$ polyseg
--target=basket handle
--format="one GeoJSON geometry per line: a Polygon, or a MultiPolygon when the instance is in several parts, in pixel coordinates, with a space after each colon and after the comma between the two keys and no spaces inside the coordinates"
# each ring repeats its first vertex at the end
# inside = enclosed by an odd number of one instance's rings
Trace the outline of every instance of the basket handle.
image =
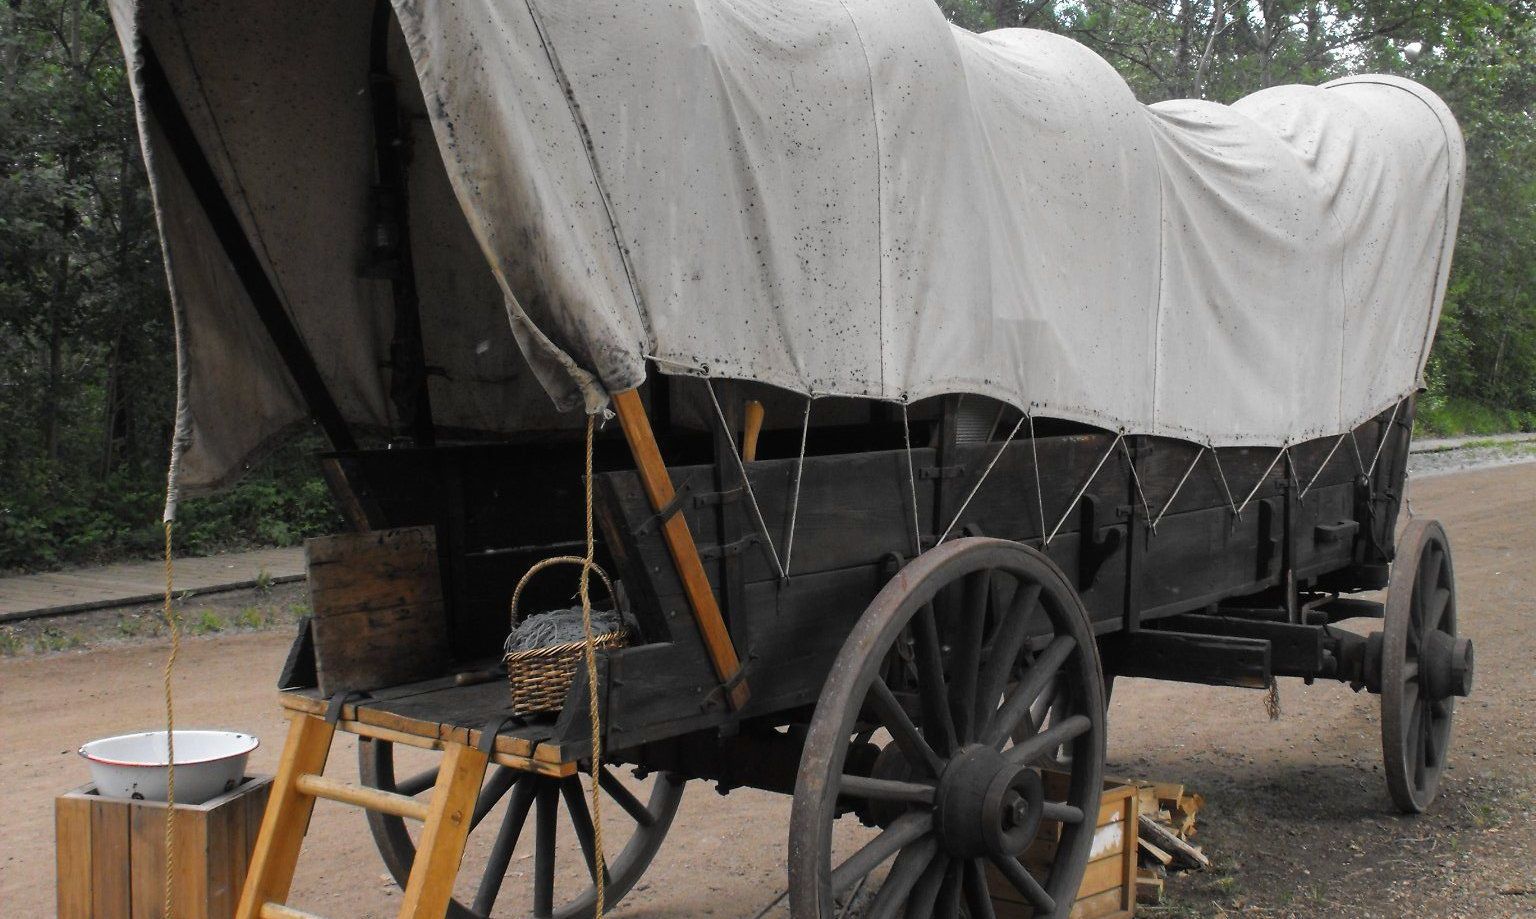
{"type": "Polygon", "coordinates": [[[511,625],[514,629],[519,622],[518,609],[519,599],[525,587],[535,574],[547,568],[563,564],[590,567],[591,571],[595,572],[603,583],[612,604],[617,609],[618,601],[608,574],[597,564],[581,557],[573,556],[558,556],[545,559],[532,566],[520,579],[515,587],[511,599],[509,612],[511,625]]]}

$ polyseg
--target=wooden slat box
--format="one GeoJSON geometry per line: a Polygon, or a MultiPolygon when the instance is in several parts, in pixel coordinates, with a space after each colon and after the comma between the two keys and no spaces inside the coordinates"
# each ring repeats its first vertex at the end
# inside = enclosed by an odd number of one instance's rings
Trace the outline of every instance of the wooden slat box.
{"type": "MultiPolygon", "coordinates": [[[[1090,858],[1069,919],[1127,919],[1134,916],[1138,841],[1138,794],[1135,785],[1107,782],[1102,796],[1090,858]]],[[[1019,893],[989,864],[987,870],[997,919],[1030,919],[1035,913],[1019,893]]],[[[1054,821],[1044,821],[1035,841],[1020,858],[1037,878],[1046,879],[1062,826],[1054,821]]],[[[1043,776],[1048,798],[1060,800],[1064,791],[1065,776],[1047,771],[1043,776]]]]}
{"type": "MultiPolygon", "coordinates": [[[[165,803],[103,796],[90,783],[56,798],[57,915],[62,919],[160,919],[164,907],[165,859],[165,803]]],[[[233,916],[271,786],[271,776],[248,776],[234,789],[199,805],[176,805],[175,836],[175,866],[171,905],[173,919],[222,919],[233,916]]]]}

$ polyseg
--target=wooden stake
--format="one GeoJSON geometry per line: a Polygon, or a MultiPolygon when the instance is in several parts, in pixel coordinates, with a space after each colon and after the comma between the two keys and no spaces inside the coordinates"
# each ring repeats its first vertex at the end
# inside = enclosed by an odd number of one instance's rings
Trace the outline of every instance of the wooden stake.
{"type": "MultiPolygon", "coordinates": [[[[716,674],[723,683],[737,676],[740,662],[710,585],[696,544],[684,516],[677,512],[664,523],[663,534],[716,674]]],[[[653,509],[658,512],[672,501],[675,491],[637,391],[629,390],[612,395],[612,401],[653,509]]],[[[751,696],[745,681],[740,681],[729,692],[729,701],[733,709],[740,710],[751,696]]]]}

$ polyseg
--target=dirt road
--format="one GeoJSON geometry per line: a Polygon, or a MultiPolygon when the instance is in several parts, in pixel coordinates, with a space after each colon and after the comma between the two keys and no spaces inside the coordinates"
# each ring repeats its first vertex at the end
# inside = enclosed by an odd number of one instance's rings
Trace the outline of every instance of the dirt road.
{"type": "MultiPolygon", "coordinates": [[[[1171,904],[1142,911],[1146,916],[1536,916],[1536,618],[1536,530],[1536,464],[1420,479],[1412,488],[1414,510],[1446,521],[1453,541],[1464,629],[1477,643],[1478,674],[1474,697],[1459,705],[1452,763],[1433,813],[1414,819],[1392,813],[1381,774],[1377,698],[1334,684],[1282,684],[1283,719],[1269,722],[1259,693],[1128,680],[1117,683],[1111,717],[1111,772],[1182,782],[1206,795],[1199,840],[1218,863],[1215,872],[1173,880],[1171,904]]],[[[0,917],[26,919],[53,914],[52,797],[87,780],[73,749],[86,738],[159,724],[163,640],[0,662],[0,917]]],[[[721,798],[709,787],[691,788],[662,855],[615,917],[749,917],[782,890],[788,800],[745,790],[721,798]]],[[[252,730],[264,739],[252,768],[273,770],[283,729],[270,687],[288,645],[285,631],[189,638],[178,669],[179,724],[252,730]]],[[[390,917],[399,902],[357,812],[323,804],[317,812],[295,889],[294,904],[332,917],[390,917]]],[[[341,777],[355,776],[351,738],[337,745],[328,772],[341,777]]]]}

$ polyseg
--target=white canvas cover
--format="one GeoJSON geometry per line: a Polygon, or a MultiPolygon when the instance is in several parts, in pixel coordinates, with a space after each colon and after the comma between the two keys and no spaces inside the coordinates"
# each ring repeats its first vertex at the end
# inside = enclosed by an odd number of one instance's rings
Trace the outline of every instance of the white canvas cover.
{"type": "MultiPolygon", "coordinates": [[[[911,401],[951,391],[984,394],[1043,415],[1221,445],[1279,445],[1348,430],[1417,387],[1443,296],[1460,205],[1464,152],[1454,118],[1432,93],[1406,80],[1374,76],[1264,90],[1230,107],[1192,100],[1142,106],[1108,64],[1070,39],[1022,29],[975,35],[949,25],[930,0],[462,0],[453,3],[394,1],[426,131],[416,144],[411,189],[429,363],[446,368],[431,384],[440,424],[494,432],[558,424],[527,368],[561,409],[600,408],[607,394],[639,385],[651,359],[665,371],[750,379],[800,392],[911,401]],[[501,299],[521,356],[508,346],[501,299]]],[[[116,2],[125,47],[149,38],[287,301],[348,419],[387,427],[388,286],[356,278],[371,165],[367,103],[367,4],[116,2]]],[[[149,126],[146,134],[181,323],[188,484],[212,484],[304,413],[293,387],[249,316],[149,126]]]]}

